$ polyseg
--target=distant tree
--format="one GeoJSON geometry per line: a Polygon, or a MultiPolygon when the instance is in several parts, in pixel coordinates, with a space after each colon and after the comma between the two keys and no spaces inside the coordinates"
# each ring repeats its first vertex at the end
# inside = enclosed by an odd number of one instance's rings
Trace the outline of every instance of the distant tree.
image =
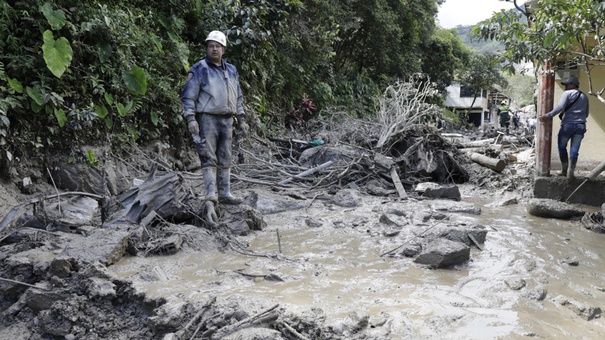
{"type": "Polygon", "coordinates": [[[431,81],[435,84],[437,90],[444,94],[446,87],[451,85],[455,78],[458,71],[465,68],[471,59],[473,52],[457,37],[455,29],[437,29],[425,46],[422,59],[422,72],[429,76],[431,81]]]}
{"type": "Polygon", "coordinates": [[[506,80],[502,74],[498,58],[492,54],[476,54],[471,57],[470,62],[461,74],[459,79],[461,84],[472,91],[474,99],[471,106],[475,104],[476,99],[481,93],[482,90],[487,90],[497,86],[503,88],[508,85],[506,80]]]}
{"type": "Polygon", "coordinates": [[[515,104],[519,107],[522,107],[534,104],[534,99],[536,87],[536,76],[518,73],[514,74],[505,73],[504,76],[508,83],[506,87],[502,88],[502,92],[507,96],[512,99],[515,104]]]}

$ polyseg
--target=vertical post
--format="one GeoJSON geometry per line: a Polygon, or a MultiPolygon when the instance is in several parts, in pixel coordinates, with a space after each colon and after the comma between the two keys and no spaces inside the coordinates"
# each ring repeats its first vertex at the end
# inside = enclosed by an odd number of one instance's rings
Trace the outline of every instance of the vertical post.
{"type": "MultiPolygon", "coordinates": [[[[552,127],[552,120],[548,119],[541,122],[538,118],[537,124],[536,159],[536,176],[549,176],[551,163],[552,127]]],[[[551,111],[553,107],[554,99],[554,88],[555,80],[552,61],[548,61],[544,66],[541,78],[540,94],[538,112],[538,117],[551,111]]]]}

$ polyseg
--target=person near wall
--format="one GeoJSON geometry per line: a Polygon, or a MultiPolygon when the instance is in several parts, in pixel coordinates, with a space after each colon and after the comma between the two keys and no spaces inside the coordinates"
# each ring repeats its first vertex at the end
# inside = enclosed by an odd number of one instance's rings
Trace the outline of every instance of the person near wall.
{"type": "Polygon", "coordinates": [[[239,135],[245,136],[248,131],[248,126],[244,120],[243,97],[236,68],[223,57],[227,44],[226,36],[221,31],[211,31],[206,38],[206,56],[191,67],[188,73],[188,77],[183,89],[181,98],[183,109],[183,116],[188,123],[188,130],[194,140],[201,164],[207,201],[218,202],[226,204],[240,204],[242,200],[233,196],[230,191],[230,179],[232,159],[232,144],[234,119],[237,123],[239,135]],[[217,182],[218,184],[218,198],[217,195],[217,182]]]}
{"type": "Polygon", "coordinates": [[[558,134],[558,151],[562,166],[562,170],[561,175],[565,176],[569,179],[574,178],[574,173],[579,155],[580,145],[586,131],[586,122],[589,112],[589,103],[588,96],[579,90],[579,82],[578,78],[573,76],[560,83],[566,87],[558,104],[552,111],[540,116],[540,120],[552,119],[557,113],[562,121],[558,134]],[[570,149],[568,155],[567,146],[570,143],[570,149]]]}
{"type": "Polygon", "coordinates": [[[503,100],[498,108],[498,114],[500,117],[500,126],[506,130],[506,134],[508,135],[509,133],[510,117],[510,112],[509,114],[510,109],[505,100],[503,100]]]}

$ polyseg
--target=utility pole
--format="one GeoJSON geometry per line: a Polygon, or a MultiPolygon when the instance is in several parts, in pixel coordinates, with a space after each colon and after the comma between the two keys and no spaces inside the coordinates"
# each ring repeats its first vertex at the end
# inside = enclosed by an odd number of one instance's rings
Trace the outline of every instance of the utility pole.
{"type": "Polygon", "coordinates": [[[541,79],[539,104],[537,117],[536,148],[536,163],[535,176],[550,176],[551,160],[552,130],[552,119],[546,119],[542,122],[539,117],[549,112],[553,109],[554,95],[554,89],[555,79],[552,60],[544,64],[541,79]]]}

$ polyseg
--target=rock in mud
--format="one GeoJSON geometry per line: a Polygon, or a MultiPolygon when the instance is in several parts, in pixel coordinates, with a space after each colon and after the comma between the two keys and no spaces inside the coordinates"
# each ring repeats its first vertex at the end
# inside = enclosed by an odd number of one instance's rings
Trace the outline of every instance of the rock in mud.
{"type": "Polygon", "coordinates": [[[601,316],[601,308],[594,306],[588,306],[581,303],[577,301],[560,295],[555,298],[554,301],[559,304],[568,308],[576,314],[582,318],[588,321],[601,316]]]}
{"type": "Polygon", "coordinates": [[[481,215],[481,209],[473,204],[466,202],[455,202],[444,200],[437,200],[430,203],[429,206],[432,210],[439,211],[454,213],[464,213],[476,215],[481,215]]]}
{"type": "Polygon", "coordinates": [[[424,238],[428,240],[434,238],[444,238],[456,242],[460,242],[470,247],[475,244],[473,239],[480,244],[484,244],[487,236],[487,229],[482,225],[469,226],[463,225],[457,225],[453,226],[443,226],[434,228],[425,234],[424,238]]]}
{"type": "Polygon", "coordinates": [[[507,279],[506,278],[505,283],[510,289],[515,290],[520,290],[526,286],[526,282],[524,279],[520,278],[510,278],[512,279],[507,279]]]}
{"type": "Polygon", "coordinates": [[[436,183],[430,182],[420,183],[416,186],[415,191],[420,194],[424,197],[430,198],[449,199],[457,201],[461,201],[461,194],[458,186],[444,186],[436,183]]]}
{"type": "Polygon", "coordinates": [[[522,296],[530,300],[541,301],[545,299],[547,295],[547,291],[545,287],[541,286],[539,286],[532,289],[530,289],[522,293],[522,296]]]}
{"type": "Polygon", "coordinates": [[[356,190],[344,189],[337,192],[332,199],[332,203],[336,205],[341,207],[350,208],[356,207],[360,204],[360,199],[358,194],[356,190]]]}
{"type": "Polygon", "coordinates": [[[547,218],[566,219],[570,219],[576,217],[581,217],[586,213],[579,208],[573,205],[562,202],[549,199],[530,199],[527,204],[527,211],[530,215],[547,218]]]}
{"type": "Polygon", "coordinates": [[[463,263],[469,260],[470,256],[470,247],[460,242],[456,242],[441,238],[436,238],[423,245],[421,253],[414,259],[414,263],[424,264],[434,268],[442,268],[463,263]]]}
{"type": "Polygon", "coordinates": [[[82,237],[78,235],[73,235],[79,240],[76,242],[72,242],[64,248],[63,255],[77,257],[82,260],[92,263],[99,261],[105,265],[110,265],[115,263],[125,255],[127,249],[130,233],[125,231],[102,229],[97,229],[89,237],[82,237]]]}
{"type": "Polygon", "coordinates": [[[305,204],[303,202],[279,195],[275,195],[265,192],[261,194],[257,191],[251,190],[249,194],[244,198],[244,203],[260,212],[262,214],[273,214],[281,212],[297,210],[305,208],[305,204]]]}

